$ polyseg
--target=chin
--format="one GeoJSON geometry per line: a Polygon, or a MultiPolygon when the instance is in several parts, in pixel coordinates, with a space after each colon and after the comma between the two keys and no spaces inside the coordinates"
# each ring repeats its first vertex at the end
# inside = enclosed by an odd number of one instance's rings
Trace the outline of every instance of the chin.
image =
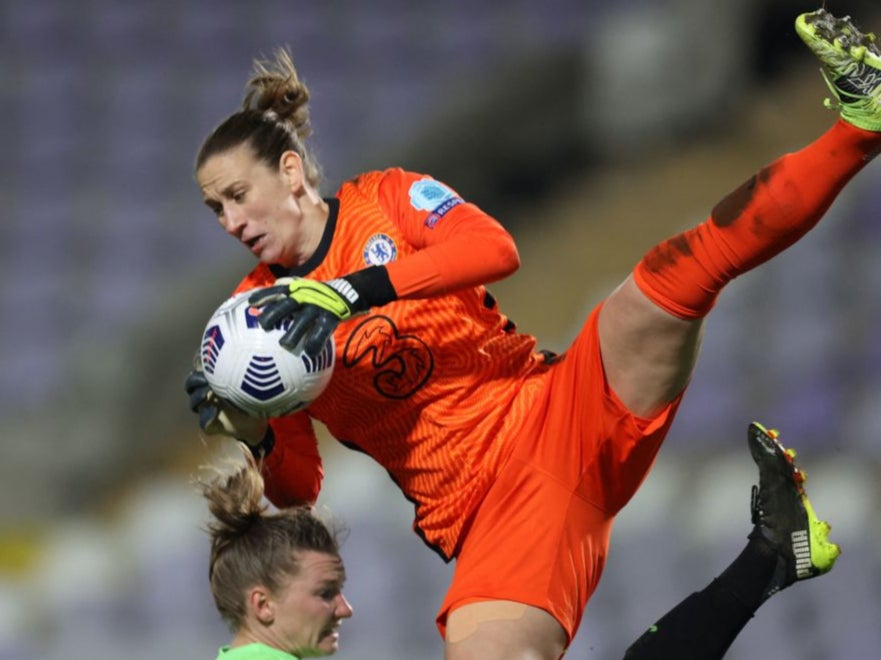
{"type": "Polygon", "coordinates": [[[334,637],[323,641],[317,650],[323,655],[331,655],[339,650],[339,641],[338,637],[334,637]]]}
{"type": "Polygon", "coordinates": [[[282,255],[265,251],[259,255],[259,261],[264,264],[274,266],[280,266],[284,268],[291,268],[297,264],[292,263],[282,255]]]}

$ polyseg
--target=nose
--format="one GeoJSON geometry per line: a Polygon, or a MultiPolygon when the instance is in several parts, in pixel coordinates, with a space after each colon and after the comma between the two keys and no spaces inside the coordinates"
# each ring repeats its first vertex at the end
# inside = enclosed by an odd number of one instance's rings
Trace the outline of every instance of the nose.
{"type": "Polygon", "coordinates": [[[238,238],[239,238],[246,224],[246,216],[236,206],[232,205],[224,204],[223,213],[223,227],[226,232],[238,238]]]}
{"type": "Polygon", "coordinates": [[[353,608],[344,595],[340,594],[336,614],[338,618],[342,619],[351,617],[353,614],[353,608]]]}

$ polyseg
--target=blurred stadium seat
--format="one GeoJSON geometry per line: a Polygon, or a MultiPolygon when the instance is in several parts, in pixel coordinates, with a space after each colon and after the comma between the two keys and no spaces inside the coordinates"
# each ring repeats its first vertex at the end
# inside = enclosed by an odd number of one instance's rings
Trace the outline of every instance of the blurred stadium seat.
{"type": "MultiPolygon", "coordinates": [[[[239,104],[252,59],[287,43],[312,91],[316,149],[327,174],[326,192],[360,167],[424,166],[490,208],[507,208],[542,175],[563,175],[551,194],[502,219],[520,234],[553,243],[545,263],[524,261],[524,272],[535,274],[574,244],[588,252],[568,275],[585,281],[580,306],[594,303],[600,289],[625,272],[609,268],[600,279],[588,268],[603,256],[625,270],[639,255],[645,231],[628,230],[626,251],[578,233],[608,221],[602,214],[563,225],[549,221],[581,191],[634,198],[640,164],[672,170],[676,147],[694,141],[712,144],[749,122],[777,92],[737,50],[769,16],[800,12],[793,2],[716,2],[718,16],[752,17],[721,39],[701,34],[720,52],[702,63],[701,80],[718,83],[683,92],[671,67],[707,4],[685,0],[456,2],[427,5],[405,1],[308,3],[220,0],[212,3],[6,0],[0,4],[0,96],[6,120],[0,124],[0,196],[5,210],[0,232],[0,406],[3,458],[0,464],[0,659],[211,657],[227,635],[213,609],[206,579],[208,550],[201,503],[187,484],[187,472],[216,452],[200,445],[183,395],[182,380],[204,320],[245,268],[249,257],[218,230],[193,184],[192,160],[204,134],[239,104]],[[610,96],[613,80],[633,91],[655,55],[671,79],[649,78],[670,94],[648,115],[623,114],[629,95],[610,96]],[[506,188],[506,148],[521,147],[534,168],[506,188]],[[565,158],[581,152],[595,160],[588,171],[568,171],[565,158]],[[621,41],[636,61],[604,61],[621,41]],[[614,174],[602,174],[603,158],[619,161],[614,174]],[[648,27],[656,42],[631,45],[648,27]],[[470,125],[487,131],[476,150],[470,125]],[[632,16],[664,18],[634,26],[632,16]]],[[[702,360],[658,467],[617,524],[612,558],[570,657],[614,658],[667,607],[711,578],[737,551],[748,527],[748,489],[754,477],[742,434],[752,418],[779,427],[804,454],[815,501],[846,551],[834,573],[769,603],[732,650],[731,659],[872,658],[880,645],[879,524],[871,522],[880,497],[873,474],[881,458],[881,259],[881,162],[876,162],[849,188],[821,227],[794,250],[729,288],[711,319],[702,360]]],[[[411,511],[382,471],[365,459],[327,443],[325,504],[353,529],[344,547],[355,618],[344,625],[341,658],[415,660],[441,657],[433,619],[450,572],[409,530],[411,511]]],[[[669,193],[670,209],[649,206],[649,226],[664,234],[703,210],[678,206],[689,181],[709,168],[694,167],[682,174],[683,190],[669,193]]],[[[523,329],[540,328],[547,315],[521,292],[522,282],[501,286],[523,329]]],[[[542,343],[564,346],[578,317],[545,330],[542,343]]],[[[816,124],[798,111],[780,120],[806,139],[816,124]]],[[[825,89],[817,76],[799,102],[819,107],[825,89]]],[[[757,167],[755,142],[735,153],[757,167]]],[[[780,99],[773,112],[791,111],[793,100],[780,99]]],[[[717,150],[734,158],[730,142],[717,150]]],[[[865,25],[881,26],[877,13],[865,25]]]]}

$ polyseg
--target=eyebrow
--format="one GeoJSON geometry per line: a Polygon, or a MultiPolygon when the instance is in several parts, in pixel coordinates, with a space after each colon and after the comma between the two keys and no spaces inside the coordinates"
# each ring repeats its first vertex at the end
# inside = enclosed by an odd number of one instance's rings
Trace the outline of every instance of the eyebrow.
{"type": "Polygon", "coordinates": [[[346,575],[344,571],[342,571],[332,578],[328,578],[323,582],[327,585],[343,585],[346,580],[346,575]]]}
{"type": "MultiPolygon", "coordinates": [[[[246,183],[240,180],[235,180],[223,188],[219,192],[220,197],[231,197],[234,193],[234,189],[239,186],[244,185],[246,183]]],[[[203,196],[203,201],[208,202],[210,198],[203,196]]]]}

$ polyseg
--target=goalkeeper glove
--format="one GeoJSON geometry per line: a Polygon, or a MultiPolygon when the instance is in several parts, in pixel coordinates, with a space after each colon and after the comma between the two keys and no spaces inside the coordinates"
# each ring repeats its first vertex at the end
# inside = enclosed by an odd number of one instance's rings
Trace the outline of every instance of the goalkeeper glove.
{"type": "Polygon", "coordinates": [[[373,266],[346,276],[323,282],[301,278],[281,278],[272,286],[255,291],[249,298],[250,305],[262,308],[258,321],[264,329],[273,328],[283,321],[290,320],[290,326],[279,342],[285,349],[292,350],[303,340],[303,352],[310,357],[316,358],[340,322],[367,311],[372,307],[383,305],[398,298],[384,266],[373,266]]]}
{"type": "Polygon", "coordinates": [[[210,387],[204,373],[198,365],[186,378],[185,388],[189,398],[190,409],[198,414],[200,428],[208,435],[224,435],[246,443],[256,458],[268,455],[274,444],[275,437],[271,427],[266,420],[250,416],[226,400],[218,396],[210,387]]]}

